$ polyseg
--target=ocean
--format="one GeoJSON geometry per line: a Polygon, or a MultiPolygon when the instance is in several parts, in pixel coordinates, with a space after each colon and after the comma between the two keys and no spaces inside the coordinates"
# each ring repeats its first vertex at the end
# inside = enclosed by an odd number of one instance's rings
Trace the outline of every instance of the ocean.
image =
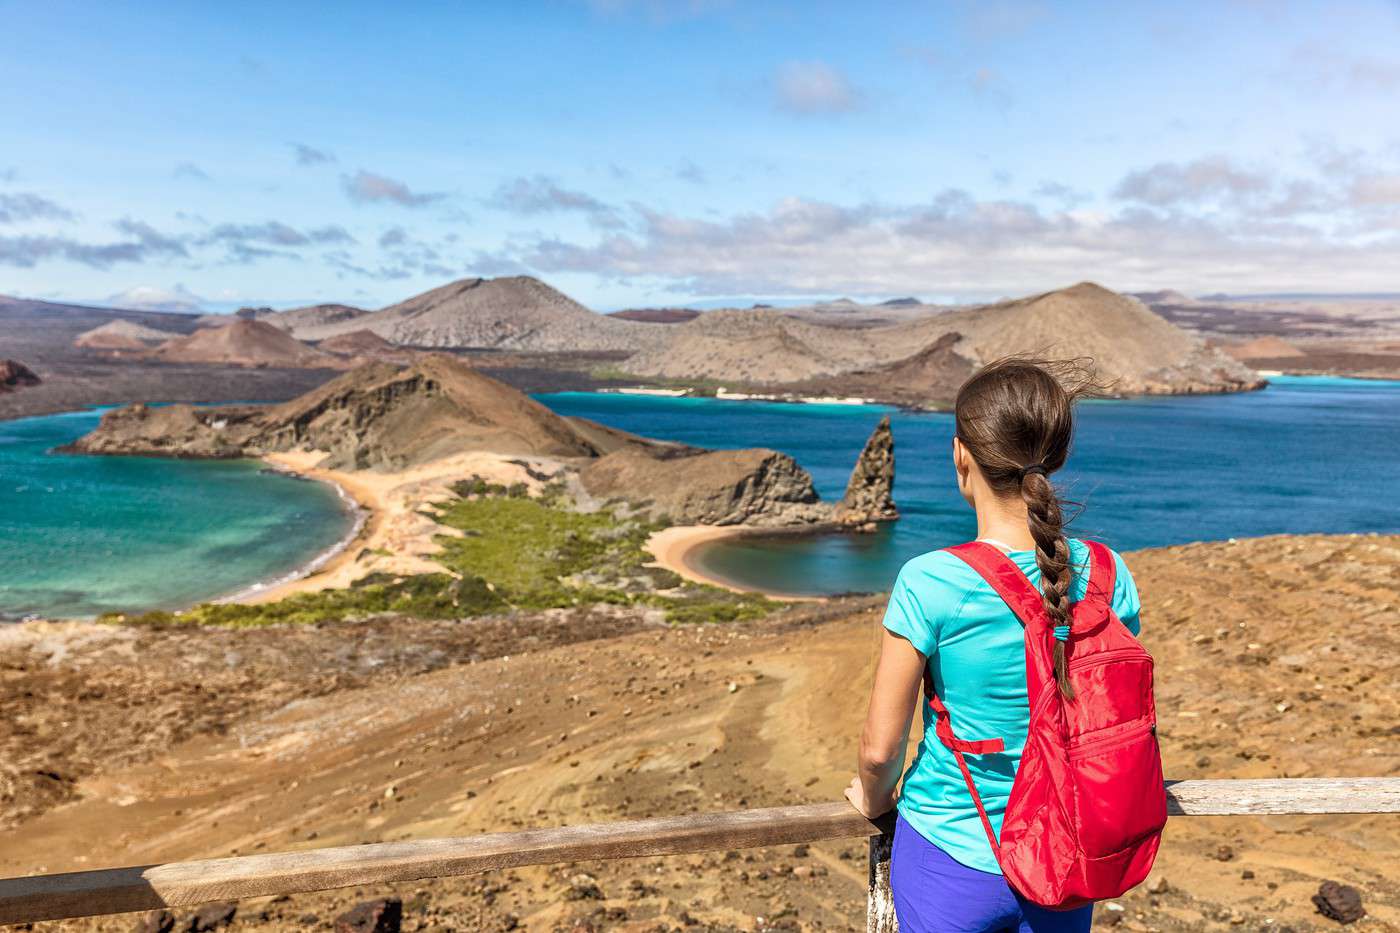
{"type": "Polygon", "coordinates": [[[86,617],[109,611],[179,608],[288,574],[337,544],[352,528],[353,520],[336,491],[324,484],[268,473],[255,461],[182,461],[152,458],[79,456],[49,453],[56,446],[70,442],[97,426],[100,410],[0,422],[0,620],[37,614],[46,617],[86,617]]]}
{"type": "MultiPolygon", "coordinates": [[[[1241,394],[1085,402],[1080,408],[1076,445],[1067,468],[1055,478],[1066,496],[1084,505],[1070,527],[1073,534],[1099,538],[1122,550],[1280,533],[1400,532],[1400,382],[1316,377],[1280,377],[1263,391],[1241,394]]],[[[920,553],[962,541],[976,534],[974,517],[955,489],[950,451],[953,423],[951,414],[902,412],[877,406],[814,405],[558,392],[536,397],[562,414],[583,416],[641,434],[719,448],[766,446],[789,454],[810,471],[823,498],[839,499],[859,451],[880,417],[890,413],[896,448],[896,500],[903,518],[870,535],[835,534],[806,537],[754,538],[711,544],[695,553],[694,561],[707,572],[737,584],[793,594],[885,591],[904,561],[920,553]]]]}

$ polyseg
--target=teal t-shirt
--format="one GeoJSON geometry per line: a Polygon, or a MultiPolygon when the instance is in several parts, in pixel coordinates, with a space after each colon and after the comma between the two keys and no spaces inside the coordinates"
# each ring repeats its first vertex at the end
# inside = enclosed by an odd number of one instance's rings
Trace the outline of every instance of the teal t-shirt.
{"type": "MultiPolygon", "coordinates": [[[[1022,626],[1012,611],[988,584],[961,559],[945,551],[932,551],[908,560],[899,573],[884,618],[884,628],[908,640],[929,662],[936,691],[948,707],[955,736],[965,740],[1003,738],[1004,753],[964,756],[997,835],[1027,734],[1029,714],[1022,626]]],[[[997,874],[1001,872],[953,754],[935,737],[933,711],[921,698],[925,735],[904,778],[898,804],[899,814],[921,834],[965,866],[997,874]]],[[[1138,634],[1140,604],[1136,586],[1121,557],[1115,553],[1116,578],[1112,604],[1114,612],[1134,635],[1138,634]]],[[[1082,541],[1069,539],[1074,577],[1071,600],[1082,598],[1088,581],[1088,548],[1082,541]]],[[[1009,556],[1038,588],[1040,577],[1033,550],[1011,552],[1009,556]]]]}

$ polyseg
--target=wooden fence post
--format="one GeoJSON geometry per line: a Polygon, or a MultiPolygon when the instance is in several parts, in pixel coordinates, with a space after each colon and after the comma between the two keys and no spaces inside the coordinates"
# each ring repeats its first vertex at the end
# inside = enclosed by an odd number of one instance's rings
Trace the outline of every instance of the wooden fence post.
{"type": "Polygon", "coordinates": [[[893,842],[894,813],[890,813],[873,821],[883,831],[878,835],[869,836],[868,844],[867,933],[898,933],[898,925],[894,907],[890,881],[890,872],[893,842]]]}

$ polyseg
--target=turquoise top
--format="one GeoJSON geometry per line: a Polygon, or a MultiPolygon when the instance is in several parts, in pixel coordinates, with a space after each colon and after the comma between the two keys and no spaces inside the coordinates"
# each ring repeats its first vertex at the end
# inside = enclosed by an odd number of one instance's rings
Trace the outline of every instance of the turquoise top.
{"type": "MultiPolygon", "coordinates": [[[[936,690],[949,709],[955,736],[964,740],[1003,738],[1006,747],[1003,753],[965,756],[989,817],[998,834],[1027,733],[1029,714],[1022,626],[1012,611],[986,582],[962,560],[947,551],[931,551],[907,561],[898,575],[883,621],[887,630],[908,640],[930,663],[936,690]]],[[[988,872],[1001,873],[953,754],[939,742],[933,730],[934,714],[921,698],[925,737],[904,777],[898,804],[899,813],[923,836],[965,866],[988,872]]],[[[1116,576],[1112,609],[1134,635],[1138,634],[1140,601],[1134,582],[1120,556],[1114,553],[1116,576]]],[[[1082,598],[1087,584],[1088,548],[1082,541],[1069,539],[1074,576],[1071,600],[1082,598]]],[[[1038,588],[1040,575],[1033,550],[1010,552],[1009,556],[1038,588]]]]}

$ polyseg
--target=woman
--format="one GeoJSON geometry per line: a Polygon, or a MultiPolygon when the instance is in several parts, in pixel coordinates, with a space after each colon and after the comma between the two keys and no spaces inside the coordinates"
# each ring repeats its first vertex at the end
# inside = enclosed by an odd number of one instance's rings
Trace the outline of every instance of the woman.
{"type": "MultiPolygon", "coordinates": [[[[927,670],[933,691],[952,712],[952,727],[959,736],[1000,736],[1005,746],[1001,752],[964,756],[971,778],[981,797],[990,827],[985,828],[955,756],[934,735],[934,712],[924,702],[925,737],[902,781],[891,868],[891,882],[901,933],[928,931],[1082,931],[1090,928],[1092,904],[1066,911],[1047,910],[1025,900],[1007,885],[987,834],[999,831],[1027,732],[1029,713],[1022,623],[992,587],[964,561],[948,551],[932,551],[911,559],[901,570],[888,605],[868,716],[861,739],[859,770],[846,795],[865,816],[874,817],[894,808],[910,725],[927,670]]],[[[1069,624],[1071,605],[1085,596],[1089,547],[1064,535],[1061,505],[1048,477],[1065,464],[1073,434],[1073,404],[1080,390],[1062,385],[1072,381],[1072,368],[1012,359],[989,365],[963,384],[956,401],[953,458],[959,491],[976,512],[978,540],[1005,553],[1039,590],[1050,621],[1058,628],[1069,624]]],[[[1135,586],[1120,557],[1115,554],[1111,609],[1135,636],[1138,630],[1139,601],[1135,586]]],[[[1054,671],[1069,692],[1062,646],[1056,645],[1054,671]]]]}

